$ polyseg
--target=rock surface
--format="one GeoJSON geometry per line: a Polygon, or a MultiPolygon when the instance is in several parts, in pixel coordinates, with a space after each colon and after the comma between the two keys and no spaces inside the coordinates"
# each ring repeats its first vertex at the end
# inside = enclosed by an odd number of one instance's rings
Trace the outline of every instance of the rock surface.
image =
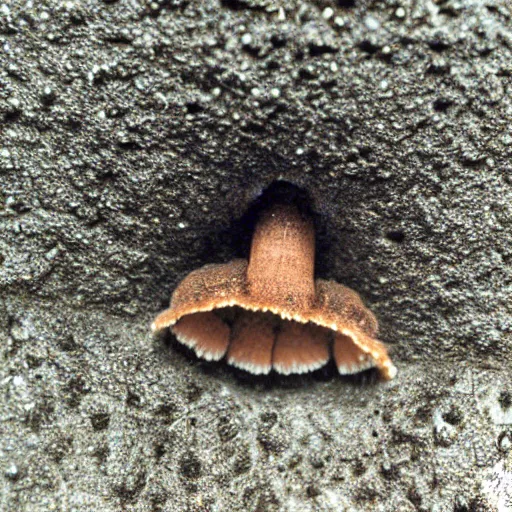
{"type": "Polygon", "coordinates": [[[352,0],[274,3],[268,0],[15,1],[0,3],[0,377],[2,510],[33,511],[318,511],[484,511],[512,504],[505,482],[512,472],[512,222],[512,16],[508,1],[352,0]],[[239,252],[232,233],[251,201],[278,178],[308,190],[321,223],[317,273],[357,289],[381,321],[381,338],[388,343],[400,373],[391,383],[377,383],[373,373],[350,379],[339,378],[331,368],[303,377],[258,379],[220,364],[203,363],[171,342],[150,338],[150,320],[166,306],[173,288],[189,271],[207,263],[228,261],[239,252]]]}

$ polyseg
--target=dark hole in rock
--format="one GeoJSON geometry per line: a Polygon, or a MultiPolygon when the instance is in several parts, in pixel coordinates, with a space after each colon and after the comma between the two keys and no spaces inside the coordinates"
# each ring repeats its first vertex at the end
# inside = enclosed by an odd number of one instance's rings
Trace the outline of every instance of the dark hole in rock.
{"type": "Polygon", "coordinates": [[[439,98],[433,102],[433,109],[437,112],[446,112],[452,104],[452,101],[444,98],[439,98]]]}
{"type": "Polygon", "coordinates": [[[447,412],[443,414],[442,415],[443,420],[449,424],[452,425],[457,425],[461,423],[463,419],[463,413],[459,409],[454,407],[447,412]]]}
{"type": "Polygon", "coordinates": [[[405,234],[400,230],[394,230],[386,233],[386,237],[390,240],[397,243],[401,243],[403,242],[405,238],[405,234]]]}
{"type": "Polygon", "coordinates": [[[352,8],[356,6],[356,0],[338,0],[338,3],[339,7],[344,8],[352,8]]]}
{"type": "Polygon", "coordinates": [[[499,396],[498,401],[503,409],[507,409],[511,407],[512,405],[512,394],[508,391],[502,391],[499,396]]]}
{"type": "Polygon", "coordinates": [[[180,465],[180,471],[183,476],[187,478],[198,478],[201,474],[201,463],[197,456],[189,451],[182,459],[180,465]]]}
{"type": "Polygon", "coordinates": [[[189,103],[186,105],[187,113],[192,114],[196,114],[201,112],[205,109],[200,104],[196,103],[189,103]]]}
{"type": "Polygon", "coordinates": [[[97,414],[93,414],[90,418],[93,429],[97,431],[101,431],[107,429],[110,421],[110,417],[109,414],[105,413],[98,413],[97,414]]]}

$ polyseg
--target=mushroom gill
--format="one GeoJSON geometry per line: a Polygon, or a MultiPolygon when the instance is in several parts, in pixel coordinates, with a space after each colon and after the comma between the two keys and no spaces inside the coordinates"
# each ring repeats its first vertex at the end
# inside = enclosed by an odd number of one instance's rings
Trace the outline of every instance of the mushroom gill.
{"type": "Polygon", "coordinates": [[[378,326],[376,318],[364,305],[356,292],[335,282],[314,278],[315,233],[312,221],[291,204],[277,204],[266,210],[259,220],[253,236],[249,260],[237,259],[225,264],[208,265],[192,272],[180,283],[172,295],[170,307],[159,315],[151,326],[154,333],[170,328],[178,340],[194,350],[198,356],[208,360],[221,360],[224,356],[229,364],[256,374],[268,374],[272,369],[281,374],[302,373],[317,369],[327,363],[332,354],[340,374],[353,374],[375,366],[384,379],[391,379],[397,374],[383,343],[376,338],[378,326]]]}

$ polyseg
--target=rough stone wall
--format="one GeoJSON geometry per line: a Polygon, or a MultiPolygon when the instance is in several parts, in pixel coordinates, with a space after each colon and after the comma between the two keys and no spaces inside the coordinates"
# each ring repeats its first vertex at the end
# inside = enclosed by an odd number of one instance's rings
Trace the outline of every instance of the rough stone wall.
{"type": "Polygon", "coordinates": [[[512,471],[512,275],[512,13],[508,0],[352,0],[324,1],[216,0],[22,1],[0,2],[0,459],[1,478],[0,509],[22,511],[433,511],[508,510],[502,482],[512,471]],[[328,369],[306,377],[257,379],[219,364],[203,363],[173,344],[151,338],[148,327],[154,315],[166,306],[173,288],[185,274],[203,264],[230,260],[237,251],[230,234],[251,202],[276,179],[284,179],[310,192],[321,227],[318,274],[357,289],[380,319],[382,339],[387,342],[400,373],[392,383],[378,383],[372,374],[344,380],[328,369]]]}

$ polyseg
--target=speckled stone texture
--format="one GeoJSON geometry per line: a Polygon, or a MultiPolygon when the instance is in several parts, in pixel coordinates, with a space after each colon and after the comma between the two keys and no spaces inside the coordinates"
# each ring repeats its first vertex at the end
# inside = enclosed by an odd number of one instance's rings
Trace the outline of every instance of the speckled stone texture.
{"type": "Polygon", "coordinates": [[[512,499],[505,480],[512,474],[512,220],[512,15],[509,0],[321,0],[314,2],[255,0],[0,1],[0,509],[8,511],[295,511],[473,511],[512,510],[512,499]],[[168,339],[151,339],[149,323],[167,304],[173,288],[191,269],[240,256],[234,235],[238,220],[258,194],[280,177],[309,192],[320,226],[317,275],[356,288],[381,321],[381,335],[400,371],[391,383],[378,382],[373,372],[353,379],[340,378],[332,368],[300,378],[255,378],[221,364],[202,363],[168,339]]]}

